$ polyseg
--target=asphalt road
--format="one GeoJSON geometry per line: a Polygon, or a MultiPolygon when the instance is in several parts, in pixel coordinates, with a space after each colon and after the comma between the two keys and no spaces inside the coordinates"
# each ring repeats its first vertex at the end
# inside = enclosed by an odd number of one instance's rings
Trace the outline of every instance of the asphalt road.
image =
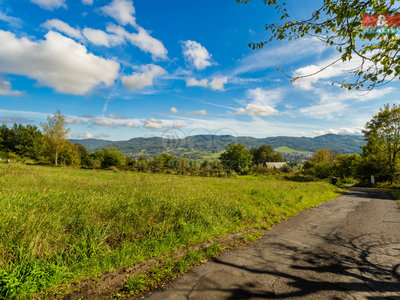
{"type": "Polygon", "coordinates": [[[271,298],[296,299],[400,299],[400,216],[398,204],[387,194],[381,191],[362,189],[352,189],[345,195],[318,207],[301,213],[295,217],[274,227],[260,240],[245,248],[228,252],[211,262],[202,265],[164,287],[148,295],[148,299],[206,299],[267,299],[271,298]]]}

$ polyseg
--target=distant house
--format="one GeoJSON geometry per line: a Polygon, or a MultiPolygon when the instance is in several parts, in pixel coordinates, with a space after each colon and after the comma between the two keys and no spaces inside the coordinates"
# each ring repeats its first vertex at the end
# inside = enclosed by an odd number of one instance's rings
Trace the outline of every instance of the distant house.
{"type": "Polygon", "coordinates": [[[268,168],[272,168],[279,169],[288,164],[285,162],[266,162],[265,165],[268,168]]]}

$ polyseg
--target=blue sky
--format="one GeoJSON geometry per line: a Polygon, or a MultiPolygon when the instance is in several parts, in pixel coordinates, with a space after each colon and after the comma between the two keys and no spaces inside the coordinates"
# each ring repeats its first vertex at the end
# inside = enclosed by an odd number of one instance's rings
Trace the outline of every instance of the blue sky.
{"type": "MultiPolygon", "coordinates": [[[[244,5],[232,0],[50,0],[24,0],[12,1],[0,0],[0,121],[10,124],[14,122],[39,124],[58,109],[66,116],[73,138],[98,138],[122,140],[140,136],[184,136],[196,134],[228,134],[260,137],[285,135],[290,136],[314,136],[326,133],[340,133],[357,134],[371,117],[386,103],[399,103],[397,82],[369,92],[348,92],[330,84],[347,76],[345,72],[358,64],[357,60],[344,64],[340,63],[315,76],[292,82],[276,68],[280,67],[289,75],[309,74],[337,58],[336,52],[315,39],[309,37],[295,41],[272,42],[260,51],[250,50],[248,42],[266,40],[265,23],[280,21],[273,9],[256,0],[244,5]]],[[[311,14],[321,1],[288,1],[288,10],[293,18],[305,18],[311,14]]]]}

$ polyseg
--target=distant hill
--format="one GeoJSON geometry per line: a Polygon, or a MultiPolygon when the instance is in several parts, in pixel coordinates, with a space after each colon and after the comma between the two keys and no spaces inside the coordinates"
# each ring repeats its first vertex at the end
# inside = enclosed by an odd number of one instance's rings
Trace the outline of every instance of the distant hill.
{"type": "Polygon", "coordinates": [[[103,148],[103,147],[107,147],[116,142],[112,141],[99,139],[84,139],[80,140],[76,139],[70,139],[70,142],[74,144],[78,143],[83,145],[84,146],[90,151],[92,151],[103,148]]]}
{"type": "Polygon", "coordinates": [[[365,143],[363,137],[359,135],[345,135],[327,134],[312,138],[306,137],[290,137],[284,136],[260,138],[248,137],[236,137],[228,135],[202,135],[190,136],[183,139],[165,139],[160,137],[140,138],[135,138],[125,141],[114,141],[94,139],[72,140],[70,142],[83,144],[90,152],[105,147],[115,147],[119,150],[127,154],[135,156],[140,155],[150,156],[164,152],[166,152],[177,155],[179,154],[188,157],[202,156],[223,151],[228,144],[242,142],[247,148],[256,147],[265,144],[269,145],[274,148],[284,147],[286,153],[289,148],[296,152],[313,152],[319,149],[327,149],[345,154],[350,153],[360,153],[360,147],[365,143]]]}

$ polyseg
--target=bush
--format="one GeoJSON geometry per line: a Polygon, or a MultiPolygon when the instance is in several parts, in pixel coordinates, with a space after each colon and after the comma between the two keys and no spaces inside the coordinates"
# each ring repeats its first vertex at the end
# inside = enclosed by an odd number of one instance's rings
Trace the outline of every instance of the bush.
{"type": "Polygon", "coordinates": [[[321,163],[316,163],[314,166],[314,175],[319,178],[321,178],[321,179],[330,177],[333,173],[333,164],[332,164],[328,162],[319,162],[321,163]]]}
{"type": "Polygon", "coordinates": [[[103,158],[101,163],[101,167],[103,168],[107,168],[112,166],[116,167],[120,167],[125,165],[126,163],[126,159],[125,155],[121,152],[118,151],[114,148],[104,148],[102,152],[103,152],[103,158]]]}

